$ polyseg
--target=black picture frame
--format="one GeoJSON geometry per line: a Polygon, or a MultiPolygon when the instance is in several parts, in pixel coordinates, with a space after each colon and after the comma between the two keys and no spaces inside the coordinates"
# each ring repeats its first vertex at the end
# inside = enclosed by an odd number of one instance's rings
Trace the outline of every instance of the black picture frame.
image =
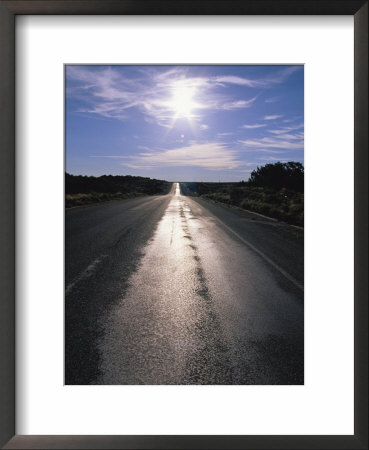
{"type": "Polygon", "coordinates": [[[368,1],[362,0],[157,0],[26,0],[0,1],[0,296],[0,445],[7,449],[95,449],[315,449],[368,449],[368,1]],[[355,126],[354,135],[355,195],[354,232],[355,267],[354,284],[355,325],[354,374],[354,435],[344,436],[252,436],[248,435],[228,436],[94,436],[39,436],[15,436],[15,326],[15,294],[16,290],[15,267],[15,166],[15,16],[21,14],[131,14],[166,15],[170,14],[239,15],[354,15],[354,53],[355,67],[354,112],[355,126]]]}

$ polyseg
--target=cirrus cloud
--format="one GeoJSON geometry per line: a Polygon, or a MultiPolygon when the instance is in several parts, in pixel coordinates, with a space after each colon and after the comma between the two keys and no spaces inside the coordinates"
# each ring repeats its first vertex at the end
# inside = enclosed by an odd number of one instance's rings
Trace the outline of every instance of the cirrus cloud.
{"type": "Polygon", "coordinates": [[[122,156],[117,155],[95,156],[93,157],[123,159],[122,165],[135,169],[150,169],[156,167],[181,167],[188,166],[199,167],[210,170],[219,170],[240,168],[247,165],[239,159],[238,152],[229,148],[224,144],[216,142],[211,142],[207,143],[193,143],[187,146],[170,149],[147,151],[131,156],[122,155],[122,156]]]}

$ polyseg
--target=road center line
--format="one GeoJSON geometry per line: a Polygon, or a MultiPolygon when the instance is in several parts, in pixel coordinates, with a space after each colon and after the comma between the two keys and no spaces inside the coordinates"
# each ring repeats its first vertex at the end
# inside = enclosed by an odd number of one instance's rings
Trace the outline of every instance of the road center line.
{"type": "Polygon", "coordinates": [[[90,264],[88,266],[85,270],[70,283],[68,285],[66,288],[65,292],[65,296],[67,296],[77,283],[90,277],[95,272],[96,268],[108,255],[104,254],[102,255],[101,255],[90,264]]]}
{"type": "Polygon", "coordinates": [[[219,218],[215,217],[215,221],[216,220],[224,227],[234,235],[241,241],[248,246],[261,257],[267,262],[271,265],[299,289],[303,292],[305,287],[301,284],[293,277],[289,274],[277,264],[252,244],[248,241],[242,237],[223,222],[219,218]]]}

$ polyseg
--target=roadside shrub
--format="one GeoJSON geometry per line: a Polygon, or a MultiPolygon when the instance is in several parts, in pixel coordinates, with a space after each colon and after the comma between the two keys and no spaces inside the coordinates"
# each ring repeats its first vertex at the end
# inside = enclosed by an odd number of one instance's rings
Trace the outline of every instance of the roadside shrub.
{"type": "Polygon", "coordinates": [[[278,190],[284,188],[302,193],[304,189],[304,168],[302,164],[298,162],[291,162],[293,161],[284,163],[280,162],[272,164],[266,164],[265,166],[259,167],[251,173],[248,184],[254,186],[270,187],[278,190]]]}

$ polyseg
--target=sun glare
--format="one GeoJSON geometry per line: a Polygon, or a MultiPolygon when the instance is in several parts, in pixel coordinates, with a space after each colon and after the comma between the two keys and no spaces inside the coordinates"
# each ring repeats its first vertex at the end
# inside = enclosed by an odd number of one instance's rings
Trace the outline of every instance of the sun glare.
{"type": "Polygon", "coordinates": [[[171,102],[172,107],[175,112],[176,117],[180,117],[188,119],[192,117],[193,109],[196,108],[196,104],[193,98],[195,93],[195,88],[184,85],[176,85],[173,89],[173,96],[171,102]]]}

